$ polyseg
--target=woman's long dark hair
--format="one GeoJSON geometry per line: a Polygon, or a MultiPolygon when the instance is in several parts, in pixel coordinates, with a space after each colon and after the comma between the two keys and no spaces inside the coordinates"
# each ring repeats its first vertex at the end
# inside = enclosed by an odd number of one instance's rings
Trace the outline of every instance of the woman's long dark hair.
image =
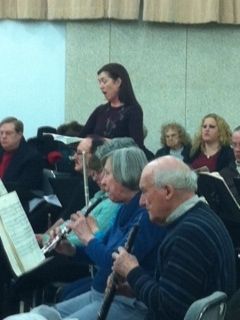
{"type": "Polygon", "coordinates": [[[129,75],[127,71],[121,64],[115,63],[109,63],[100,68],[97,73],[98,75],[102,72],[107,72],[109,75],[113,80],[117,80],[119,78],[121,79],[121,83],[119,91],[119,100],[125,104],[127,106],[136,106],[140,108],[142,108],[141,107],[136,98],[133,89],[129,75]]]}

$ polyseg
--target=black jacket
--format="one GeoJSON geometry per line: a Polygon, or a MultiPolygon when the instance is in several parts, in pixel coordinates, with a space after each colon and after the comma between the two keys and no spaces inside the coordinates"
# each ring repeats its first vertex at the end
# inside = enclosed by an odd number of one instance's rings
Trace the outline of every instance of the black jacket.
{"type": "MultiPolygon", "coordinates": [[[[43,166],[41,157],[36,150],[27,143],[23,137],[18,148],[14,153],[3,177],[2,176],[2,180],[8,192],[15,190],[17,193],[25,209],[28,208],[28,200],[34,197],[31,190],[41,189],[42,185],[42,174],[43,166]]],[[[4,149],[0,145],[0,161],[1,163],[4,152],[4,149]]]]}
{"type": "MultiPolygon", "coordinates": [[[[190,159],[190,155],[189,157],[191,146],[189,145],[185,145],[187,146],[184,146],[182,151],[181,153],[183,157],[183,161],[186,163],[189,163],[190,159]]],[[[156,158],[163,156],[171,154],[170,153],[170,148],[166,146],[164,146],[164,147],[158,150],[157,151],[155,155],[155,159],[156,158]]]]}

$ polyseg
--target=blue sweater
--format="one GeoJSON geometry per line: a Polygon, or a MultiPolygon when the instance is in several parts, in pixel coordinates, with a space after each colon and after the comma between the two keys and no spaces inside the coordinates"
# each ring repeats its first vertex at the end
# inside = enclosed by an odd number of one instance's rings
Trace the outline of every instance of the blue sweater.
{"type": "Polygon", "coordinates": [[[230,297],[235,289],[235,264],[234,251],[231,239],[222,222],[217,216],[207,205],[200,201],[186,213],[175,221],[169,227],[169,231],[159,248],[158,255],[158,260],[155,279],[150,276],[140,267],[133,269],[128,275],[127,279],[129,283],[134,290],[138,298],[146,304],[149,310],[147,319],[176,320],[182,320],[187,310],[192,302],[208,295],[217,290],[224,291],[230,297]]]}
{"type": "Polygon", "coordinates": [[[150,222],[147,211],[139,206],[140,194],[137,194],[128,204],[124,204],[120,209],[117,215],[113,225],[102,239],[95,238],[91,240],[85,248],[77,248],[76,258],[95,264],[98,268],[97,272],[93,280],[93,288],[100,292],[104,292],[106,285],[107,278],[111,272],[112,260],[112,252],[116,250],[120,245],[124,245],[127,239],[128,234],[132,226],[141,218],[139,223],[140,227],[134,243],[134,246],[132,252],[138,259],[144,269],[150,273],[153,273],[155,267],[157,255],[157,249],[167,230],[154,225],[150,222]]]}

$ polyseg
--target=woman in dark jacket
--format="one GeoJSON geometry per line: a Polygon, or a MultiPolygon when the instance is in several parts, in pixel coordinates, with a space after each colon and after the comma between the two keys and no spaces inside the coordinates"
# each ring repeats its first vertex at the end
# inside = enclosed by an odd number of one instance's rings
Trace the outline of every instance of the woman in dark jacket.
{"type": "Polygon", "coordinates": [[[202,119],[200,128],[194,139],[193,144],[191,151],[191,159],[190,164],[193,169],[199,169],[203,167],[207,167],[210,172],[215,171],[219,171],[230,164],[234,160],[234,156],[233,151],[230,145],[231,143],[231,131],[229,126],[225,119],[214,113],[212,113],[207,115],[202,119]]]}
{"type": "Polygon", "coordinates": [[[155,158],[167,155],[171,155],[181,159],[182,160],[186,163],[190,162],[189,161],[189,155],[191,147],[191,139],[189,135],[186,131],[184,127],[179,124],[175,122],[174,122],[163,125],[161,128],[161,135],[160,140],[161,144],[163,147],[156,152],[155,157],[155,158]]]}

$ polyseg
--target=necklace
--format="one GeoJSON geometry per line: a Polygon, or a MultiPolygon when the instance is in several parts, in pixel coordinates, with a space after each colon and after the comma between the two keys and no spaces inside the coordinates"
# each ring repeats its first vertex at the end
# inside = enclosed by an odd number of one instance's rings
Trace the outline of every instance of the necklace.
{"type": "Polygon", "coordinates": [[[213,156],[217,154],[219,152],[219,148],[216,150],[209,150],[209,151],[208,153],[205,149],[204,154],[207,158],[208,159],[213,156]]]}

